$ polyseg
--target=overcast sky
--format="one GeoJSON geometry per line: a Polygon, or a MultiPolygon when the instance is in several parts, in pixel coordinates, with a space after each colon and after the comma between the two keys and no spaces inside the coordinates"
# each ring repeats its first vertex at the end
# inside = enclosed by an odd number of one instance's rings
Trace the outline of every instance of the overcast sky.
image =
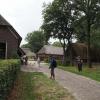
{"type": "Polygon", "coordinates": [[[1,1],[0,4],[0,14],[11,24],[20,35],[23,39],[21,44],[24,44],[25,42],[25,40],[24,40],[26,36],[26,34],[35,30],[38,30],[42,23],[42,13],[43,7],[42,7],[44,2],[47,3],[54,1],[52,0],[0,0],[1,1]]]}

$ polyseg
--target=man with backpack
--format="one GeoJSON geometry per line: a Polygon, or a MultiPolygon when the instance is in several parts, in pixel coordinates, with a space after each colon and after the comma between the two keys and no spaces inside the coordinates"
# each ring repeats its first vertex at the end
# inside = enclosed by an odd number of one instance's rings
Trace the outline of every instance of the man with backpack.
{"type": "Polygon", "coordinates": [[[57,63],[54,57],[51,57],[50,62],[50,67],[48,67],[52,70],[50,71],[51,73],[51,77],[49,78],[54,79],[55,79],[55,74],[54,70],[57,66],[57,63]]]}

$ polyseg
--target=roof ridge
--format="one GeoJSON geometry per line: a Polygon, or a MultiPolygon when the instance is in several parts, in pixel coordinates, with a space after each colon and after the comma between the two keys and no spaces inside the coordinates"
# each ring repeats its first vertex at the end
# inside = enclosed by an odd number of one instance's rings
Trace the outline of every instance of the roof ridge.
{"type": "Polygon", "coordinates": [[[3,26],[8,26],[6,27],[10,30],[8,31],[12,31],[10,32],[15,36],[13,37],[18,37],[19,44],[19,46],[22,39],[20,35],[18,33],[7,20],[0,14],[0,25],[3,26]]]}
{"type": "Polygon", "coordinates": [[[38,54],[45,54],[43,53],[48,54],[54,54],[63,55],[63,48],[62,47],[58,47],[50,45],[51,46],[47,45],[49,46],[45,45],[39,50],[38,54]]]}
{"type": "Polygon", "coordinates": [[[11,26],[11,25],[0,13],[0,25],[2,25],[11,26]]]}

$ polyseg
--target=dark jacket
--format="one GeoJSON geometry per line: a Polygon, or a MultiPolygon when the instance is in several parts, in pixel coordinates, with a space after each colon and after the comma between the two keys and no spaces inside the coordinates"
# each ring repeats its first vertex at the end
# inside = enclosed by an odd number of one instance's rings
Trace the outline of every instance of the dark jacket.
{"type": "Polygon", "coordinates": [[[55,59],[52,59],[50,62],[50,68],[56,68],[57,67],[57,63],[55,59]]]}

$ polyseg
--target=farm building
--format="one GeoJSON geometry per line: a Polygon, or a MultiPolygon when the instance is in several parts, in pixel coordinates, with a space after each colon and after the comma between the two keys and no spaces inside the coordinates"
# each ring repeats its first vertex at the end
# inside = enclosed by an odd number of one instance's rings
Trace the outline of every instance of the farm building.
{"type": "MultiPolygon", "coordinates": [[[[87,54],[87,45],[83,43],[72,43],[71,46],[72,49],[71,50],[72,50],[72,59],[73,59],[73,62],[75,60],[78,55],[79,56],[83,59],[84,62],[87,62],[87,59],[88,59],[88,54],[87,54]]],[[[95,47],[91,46],[91,60],[92,62],[100,62],[100,52],[99,51],[100,51],[100,48],[95,48],[95,47]]],[[[69,52],[70,49],[68,47],[67,52],[69,52]]],[[[69,54],[69,53],[68,54],[69,54]]],[[[68,56],[69,56],[69,55],[68,56]]]]}
{"type": "Polygon", "coordinates": [[[36,58],[36,54],[33,52],[28,48],[21,48],[25,53],[28,58],[31,59],[35,59],[36,58]]]}
{"type": "Polygon", "coordinates": [[[85,61],[87,61],[87,45],[86,45],[83,43],[73,43],[71,44],[72,50],[72,59],[75,60],[77,56],[79,56],[85,61]]]}
{"type": "Polygon", "coordinates": [[[0,15],[0,59],[4,59],[11,58],[14,56],[17,56],[18,51],[19,53],[19,48],[22,38],[21,37],[11,25],[0,15]]]}
{"type": "Polygon", "coordinates": [[[44,60],[50,58],[50,56],[52,56],[56,58],[58,60],[62,60],[63,58],[63,48],[59,47],[57,47],[49,45],[44,45],[39,51],[37,54],[38,58],[39,56],[41,60],[44,60]]]}
{"type": "MultiPolygon", "coordinates": [[[[68,46],[67,51],[67,56],[68,62],[70,60],[74,62],[75,61],[77,56],[79,56],[84,60],[82,61],[87,62],[88,57],[87,50],[87,45],[83,43],[72,43],[71,46],[71,50],[68,46]],[[72,50],[71,54],[72,58],[71,60],[69,56],[69,53],[70,55],[69,51],[72,50]]],[[[42,60],[48,59],[50,56],[54,56],[57,60],[63,60],[63,48],[59,47],[57,47],[49,45],[46,45],[42,47],[37,54],[37,57],[38,55],[41,59],[42,60]]],[[[91,61],[94,62],[100,62],[100,52],[99,54],[100,48],[91,47],[91,61]]]]}

